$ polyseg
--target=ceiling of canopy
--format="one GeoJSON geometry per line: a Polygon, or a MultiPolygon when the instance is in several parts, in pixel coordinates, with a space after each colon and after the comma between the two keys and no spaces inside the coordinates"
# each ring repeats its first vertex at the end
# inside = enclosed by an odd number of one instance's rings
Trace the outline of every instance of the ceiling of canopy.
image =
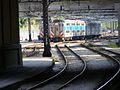
{"type": "MultiPolygon", "coordinates": [[[[100,20],[105,19],[103,20],[108,19],[117,19],[118,13],[119,8],[120,10],[120,0],[48,0],[48,12],[49,16],[62,16],[66,18],[75,19],[85,19],[100,20]]],[[[42,4],[42,0],[19,0],[19,16],[22,17],[29,17],[27,16],[36,17],[41,17],[43,13],[42,12],[43,8],[42,4]]]]}

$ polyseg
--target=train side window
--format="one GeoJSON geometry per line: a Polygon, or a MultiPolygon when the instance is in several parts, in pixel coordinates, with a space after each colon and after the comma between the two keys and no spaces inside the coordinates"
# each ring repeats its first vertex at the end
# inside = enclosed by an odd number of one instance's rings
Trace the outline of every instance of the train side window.
{"type": "Polygon", "coordinates": [[[66,31],[66,33],[69,33],[69,31],[66,31]]]}
{"type": "Polygon", "coordinates": [[[84,23],[80,24],[83,26],[84,26],[84,23]]]}
{"type": "Polygon", "coordinates": [[[77,25],[80,25],[80,23],[77,23],[77,25]]]}
{"type": "Polygon", "coordinates": [[[74,33],[75,33],[75,31],[71,31],[74,33]]]}
{"type": "Polygon", "coordinates": [[[66,25],[71,25],[68,23],[66,23],[66,25]]]}
{"type": "Polygon", "coordinates": [[[72,23],[72,25],[75,25],[75,23],[72,23]]]}

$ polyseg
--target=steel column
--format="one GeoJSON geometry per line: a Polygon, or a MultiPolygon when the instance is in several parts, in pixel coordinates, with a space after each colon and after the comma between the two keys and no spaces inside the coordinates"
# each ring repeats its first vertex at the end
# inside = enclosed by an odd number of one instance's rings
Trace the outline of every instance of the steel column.
{"type": "Polygon", "coordinates": [[[118,44],[120,47],[120,11],[118,11],[118,44]]]}
{"type": "Polygon", "coordinates": [[[113,33],[115,29],[115,21],[113,21],[113,33]]]}
{"type": "Polygon", "coordinates": [[[28,42],[29,40],[29,42],[32,41],[31,34],[31,21],[29,16],[28,18],[28,28],[29,38],[28,42]]]}
{"type": "Polygon", "coordinates": [[[50,48],[51,50],[50,43],[50,38],[49,31],[48,18],[48,0],[42,0],[43,8],[43,22],[44,36],[44,48],[43,57],[51,57],[51,55],[50,48]]]}

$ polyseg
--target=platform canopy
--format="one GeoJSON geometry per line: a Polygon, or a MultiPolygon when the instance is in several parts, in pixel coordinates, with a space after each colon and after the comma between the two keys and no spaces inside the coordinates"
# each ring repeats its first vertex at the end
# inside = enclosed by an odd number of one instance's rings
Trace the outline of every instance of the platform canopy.
{"type": "MultiPolygon", "coordinates": [[[[48,10],[49,16],[64,16],[65,18],[76,19],[90,19],[94,20],[111,19],[117,19],[117,12],[118,14],[117,10],[119,9],[120,4],[120,0],[48,0],[48,10]]],[[[22,17],[29,17],[27,16],[40,17],[38,18],[42,17],[43,13],[42,13],[43,11],[42,0],[19,0],[19,16],[22,17]]]]}

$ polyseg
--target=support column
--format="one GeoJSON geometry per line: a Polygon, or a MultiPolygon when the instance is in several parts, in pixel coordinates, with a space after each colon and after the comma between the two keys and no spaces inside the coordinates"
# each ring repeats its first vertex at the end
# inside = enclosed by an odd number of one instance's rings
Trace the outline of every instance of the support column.
{"type": "Polygon", "coordinates": [[[109,21],[105,21],[105,28],[107,31],[107,22],[109,21]]]}
{"type": "Polygon", "coordinates": [[[28,19],[28,27],[29,39],[28,41],[31,42],[32,41],[31,34],[31,20],[29,16],[28,19]]]}
{"type": "Polygon", "coordinates": [[[21,46],[19,40],[19,24],[18,19],[19,21],[18,17],[19,19],[18,13],[19,15],[18,8],[18,0],[0,0],[0,20],[1,18],[0,23],[0,54],[1,58],[0,59],[0,64],[3,66],[0,66],[0,70],[2,68],[6,69],[9,68],[16,66],[22,65],[22,61],[21,46]]]}
{"type": "Polygon", "coordinates": [[[117,30],[118,19],[117,21],[116,19],[115,24],[115,30],[117,30]]]}
{"type": "Polygon", "coordinates": [[[0,1],[0,68],[1,70],[3,66],[2,55],[2,47],[1,49],[2,43],[2,6],[1,2],[2,4],[1,0],[0,1]]]}
{"type": "Polygon", "coordinates": [[[51,55],[50,48],[51,50],[50,43],[50,38],[49,31],[48,18],[48,2],[47,1],[49,0],[42,0],[43,6],[43,22],[44,36],[44,48],[43,57],[51,57],[51,55]]]}
{"type": "Polygon", "coordinates": [[[113,33],[115,29],[115,21],[113,21],[113,33]]]}
{"type": "MultiPolygon", "coordinates": [[[[2,21],[1,14],[1,0],[0,1],[0,38],[2,38],[2,28],[1,25],[2,27],[1,22],[2,21]]],[[[0,39],[0,47],[2,43],[2,39],[0,39]]]]}
{"type": "Polygon", "coordinates": [[[120,47],[120,11],[118,11],[118,44],[120,47]]]}
{"type": "Polygon", "coordinates": [[[110,31],[113,32],[113,31],[112,28],[113,30],[112,25],[112,21],[110,19],[110,31]]]}

